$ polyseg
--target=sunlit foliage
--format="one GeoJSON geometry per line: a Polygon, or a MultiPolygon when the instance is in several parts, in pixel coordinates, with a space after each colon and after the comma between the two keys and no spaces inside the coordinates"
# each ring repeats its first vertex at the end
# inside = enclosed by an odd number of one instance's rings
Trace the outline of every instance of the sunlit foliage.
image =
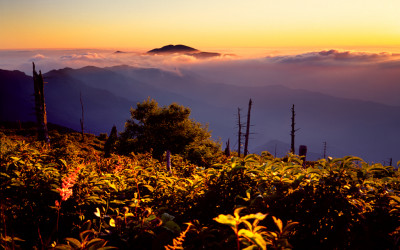
{"type": "Polygon", "coordinates": [[[303,249],[395,249],[399,247],[400,231],[400,184],[398,171],[392,167],[365,163],[359,158],[350,156],[336,159],[321,160],[303,165],[303,160],[299,156],[290,154],[283,158],[276,158],[266,152],[261,155],[249,155],[244,158],[232,157],[206,168],[193,164],[179,154],[173,154],[171,159],[172,173],[167,171],[165,162],[156,159],[149,153],[133,153],[123,156],[111,154],[109,158],[103,157],[104,138],[87,135],[85,142],[81,142],[79,133],[60,133],[51,130],[52,147],[31,140],[29,136],[17,136],[6,131],[8,135],[0,134],[0,248],[30,249],[34,248],[77,249],[165,249],[303,249]]]}

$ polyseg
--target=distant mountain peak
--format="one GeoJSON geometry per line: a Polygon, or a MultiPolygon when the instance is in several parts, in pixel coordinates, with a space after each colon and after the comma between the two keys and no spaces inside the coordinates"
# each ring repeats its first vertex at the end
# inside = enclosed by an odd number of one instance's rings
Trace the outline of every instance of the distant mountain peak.
{"type": "Polygon", "coordinates": [[[147,52],[147,53],[152,54],[164,54],[183,53],[196,53],[201,51],[185,45],[178,44],[180,45],[168,45],[164,46],[161,48],[156,48],[147,52]]]}
{"type": "Polygon", "coordinates": [[[158,48],[148,51],[147,54],[156,55],[164,55],[177,54],[181,54],[185,55],[192,56],[198,59],[204,59],[221,56],[221,54],[220,53],[210,52],[204,52],[188,46],[179,44],[180,45],[167,45],[161,48],[158,48]]]}

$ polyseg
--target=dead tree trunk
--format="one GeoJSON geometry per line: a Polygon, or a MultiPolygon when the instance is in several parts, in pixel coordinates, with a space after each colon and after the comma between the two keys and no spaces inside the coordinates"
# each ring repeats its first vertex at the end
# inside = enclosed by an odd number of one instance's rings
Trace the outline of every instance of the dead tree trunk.
{"type": "Polygon", "coordinates": [[[292,109],[291,126],[291,153],[295,154],[295,132],[299,130],[297,129],[296,131],[295,126],[295,108],[294,110],[295,105],[293,104],[292,108],[291,111],[292,109]]]}
{"type": "Polygon", "coordinates": [[[33,75],[34,85],[35,105],[35,109],[38,127],[38,140],[48,142],[50,142],[47,126],[47,117],[45,101],[44,96],[44,82],[43,77],[41,71],[39,71],[39,75],[36,71],[35,69],[35,65],[32,61],[33,67],[33,75]]]}
{"type": "Polygon", "coordinates": [[[84,136],[84,108],[82,98],[81,92],[80,94],[80,99],[82,114],[82,118],[80,119],[81,131],[82,138],[81,139],[83,143],[85,139],[84,136]]]}
{"type": "Polygon", "coordinates": [[[230,141],[229,138],[226,144],[226,147],[224,152],[225,154],[225,156],[229,157],[230,155],[230,141]]]}
{"type": "Polygon", "coordinates": [[[247,118],[246,133],[245,137],[245,141],[244,156],[246,156],[248,152],[248,144],[250,132],[250,117],[251,111],[252,101],[250,98],[249,102],[247,118]]]}
{"type": "Polygon", "coordinates": [[[240,116],[240,108],[238,108],[238,157],[240,157],[241,151],[241,139],[242,135],[241,130],[242,126],[240,116]]]}

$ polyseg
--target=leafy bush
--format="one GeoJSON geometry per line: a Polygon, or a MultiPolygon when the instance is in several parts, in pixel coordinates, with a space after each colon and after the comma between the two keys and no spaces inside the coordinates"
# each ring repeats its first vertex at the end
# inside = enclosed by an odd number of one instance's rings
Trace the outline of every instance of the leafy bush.
{"type": "Polygon", "coordinates": [[[34,248],[77,249],[103,248],[138,249],[242,249],[291,249],[397,249],[400,245],[400,191],[399,172],[392,167],[375,164],[371,165],[354,156],[314,162],[310,165],[303,166],[303,160],[298,156],[290,154],[283,158],[276,158],[268,153],[223,159],[219,163],[207,168],[193,164],[180,155],[172,154],[172,173],[167,171],[165,163],[153,158],[150,153],[138,153],[121,156],[111,154],[109,158],[102,157],[103,153],[92,147],[95,137],[87,136],[85,142],[80,142],[80,134],[53,135],[54,146],[24,141],[0,134],[0,244],[2,248],[30,249],[34,248]],[[61,145],[70,146],[63,152],[61,145]]]}

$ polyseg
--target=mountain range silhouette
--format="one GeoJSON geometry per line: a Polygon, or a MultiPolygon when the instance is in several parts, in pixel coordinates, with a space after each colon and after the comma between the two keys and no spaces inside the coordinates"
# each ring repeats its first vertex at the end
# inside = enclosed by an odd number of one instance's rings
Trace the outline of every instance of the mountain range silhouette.
{"type": "MultiPolygon", "coordinates": [[[[300,144],[307,145],[310,151],[322,155],[323,142],[327,142],[328,147],[327,156],[338,157],[349,155],[356,155],[368,161],[381,162],[392,157],[395,163],[400,159],[398,145],[400,118],[400,108],[377,103],[336,97],[312,91],[293,89],[279,85],[257,87],[245,86],[236,86],[223,83],[211,82],[192,72],[183,70],[178,73],[154,68],[141,68],[122,65],[104,68],[89,66],[77,69],[66,68],[58,70],[52,70],[44,74],[45,83],[45,97],[49,122],[59,124],[79,131],[81,114],[80,94],[82,94],[85,112],[85,131],[97,134],[109,131],[115,123],[119,132],[123,130],[125,121],[130,118],[130,108],[150,97],[155,99],[160,105],[167,105],[176,102],[192,109],[191,117],[202,124],[208,124],[214,138],[224,142],[230,139],[232,149],[236,151],[237,129],[237,108],[241,107],[243,118],[246,113],[249,97],[253,100],[251,131],[254,135],[250,139],[250,152],[259,152],[265,150],[275,151],[275,145],[279,145],[277,149],[285,151],[286,146],[275,142],[290,143],[290,109],[293,103],[296,109],[296,127],[301,128],[296,134],[296,151],[300,144]]],[[[0,121],[35,121],[32,77],[18,71],[0,70],[0,121]]]]}

